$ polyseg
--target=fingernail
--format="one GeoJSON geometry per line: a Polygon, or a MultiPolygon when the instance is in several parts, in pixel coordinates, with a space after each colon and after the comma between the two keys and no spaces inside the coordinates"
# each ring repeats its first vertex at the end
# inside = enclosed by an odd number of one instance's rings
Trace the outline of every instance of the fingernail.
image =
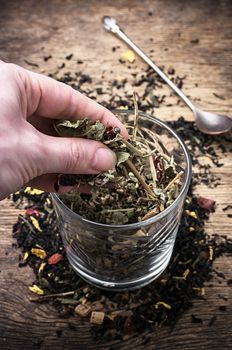
{"type": "Polygon", "coordinates": [[[95,170],[102,171],[108,170],[114,167],[116,163],[117,159],[116,158],[116,154],[112,151],[110,149],[104,148],[98,148],[95,154],[93,162],[93,167],[95,170]]]}

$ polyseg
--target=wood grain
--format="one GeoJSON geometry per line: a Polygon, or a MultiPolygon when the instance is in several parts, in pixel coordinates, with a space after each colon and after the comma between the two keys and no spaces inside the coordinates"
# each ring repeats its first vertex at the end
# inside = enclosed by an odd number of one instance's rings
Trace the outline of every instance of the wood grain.
{"type": "MultiPolygon", "coordinates": [[[[93,1],[56,0],[50,1],[23,0],[19,1],[0,1],[0,55],[1,59],[19,64],[29,69],[47,74],[56,71],[59,64],[65,62],[65,71],[81,71],[91,75],[95,84],[99,86],[103,74],[108,82],[115,78],[127,77],[130,85],[131,71],[126,64],[120,64],[119,57],[126,47],[113,36],[104,32],[101,25],[101,18],[105,15],[116,16],[120,24],[130,37],[161,66],[173,66],[180,77],[186,75],[184,90],[194,101],[209,110],[231,115],[232,73],[231,55],[232,51],[232,4],[230,0],[211,1],[207,0],[186,1],[182,0],[148,0],[93,1]],[[30,67],[25,63],[25,59],[36,63],[40,67],[30,67]],[[43,56],[52,54],[52,58],[45,63],[43,56]],[[65,56],[70,53],[74,54],[70,61],[65,60],[65,56]],[[111,47],[121,46],[114,52],[111,47]],[[190,43],[194,39],[199,39],[198,43],[190,43]],[[78,64],[76,60],[82,60],[84,64],[78,64]],[[215,93],[224,98],[216,98],[215,93]],[[147,12],[153,12],[152,17],[147,12]]],[[[58,317],[57,312],[50,304],[34,304],[29,301],[28,286],[33,282],[33,272],[28,268],[19,269],[18,264],[19,251],[12,248],[12,225],[16,221],[19,210],[15,209],[9,200],[3,200],[0,205],[0,348],[4,350],[21,349],[39,349],[43,350],[64,349],[120,349],[125,350],[136,349],[185,350],[208,349],[232,349],[232,292],[226,281],[215,276],[206,286],[206,300],[195,301],[193,308],[183,315],[172,332],[167,328],[156,329],[150,334],[151,340],[145,346],[143,335],[133,335],[127,340],[104,344],[96,344],[91,337],[89,324],[82,325],[77,316],[67,320],[58,317]],[[200,325],[191,323],[191,314],[200,316],[204,322],[200,325]],[[213,315],[218,316],[215,322],[210,328],[208,324],[213,315]],[[221,305],[226,305],[227,309],[224,313],[217,308],[221,305]],[[223,295],[227,300],[220,299],[219,294],[223,295]],[[69,328],[75,326],[75,331],[69,328]]],[[[232,153],[226,153],[222,155],[223,168],[213,168],[213,172],[221,177],[221,184],[214,190],[201,185],[196,191],[202,195],[217,199],[217,209],[207,224],[207,229],[210,234],[217,233],[232,236],[232,221],[222,209],[231,202],[232,190],[232,153]]],[[[157,116],[166,120],[175,119],[181,115],[192,121],[192,115],[184,105],[181,103],[172,107],[162,105],[157,112],[157,116]]],[[[227,279],[232,278],[231,257],[225,255],[216,261],[215,268],[224,273],[227,279]]],[[[131,69],[143,71],[146,65],[137,58],[131,69]]],[[[168,100],[176,104],[177,98],[173,96],[168,100]]]]}

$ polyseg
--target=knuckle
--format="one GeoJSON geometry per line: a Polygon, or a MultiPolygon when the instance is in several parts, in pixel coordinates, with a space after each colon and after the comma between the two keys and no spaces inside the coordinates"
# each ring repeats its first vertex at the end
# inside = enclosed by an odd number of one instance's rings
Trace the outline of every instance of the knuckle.
{"type": "Polygon", "coordinates": [[[31,178],[33,177],[42,175],[46,169],[45,170],[46,164],[44,160],[46,156],[46,152],[45,144],[43,141],[43,139],[39,133],[35,130],[31,131],[26,129],[22,135],[21,141],[20,143],[24,150],[23,154],[24,153],[28,159],[28,163],[29,167],[30,168],[32,173],[31,178]],[[27,141],[30,137],[30,150],[28,150],[28,145],[26,139],[27,141]]]}
{"type": "Polygon", "coordinates": [[[62,82],[59,83],[63,86],[62,87],[63,91],[66,91],[66,104],[65,102],[62,112],[61,110],[61,114],[65,116],[69,116],[69,118],[71,118],[75,115],[76,109],[76,105],[73,101],[75,97],[74,94],[74,89],[70,86],[62,82]],[[73,108],[70,107],[73,106],[73,108]]]}
{"type": "Polygon", "coordinates": [[[81,147],[82,149],[80,142],[77,147],[77,143],[71,142],[68,145],[68,153],[67,151],[68,156],[66,160],[66,168],[68,172],[76,172],[80,166],[83,153],[81,147]]]}
{"type": "Polygon", "coordinates": [[[108,126],[109,121],[108,120],[109,111],[104,107],[103,108],[101,118],[101,119],[104,124],[108,126]]]}

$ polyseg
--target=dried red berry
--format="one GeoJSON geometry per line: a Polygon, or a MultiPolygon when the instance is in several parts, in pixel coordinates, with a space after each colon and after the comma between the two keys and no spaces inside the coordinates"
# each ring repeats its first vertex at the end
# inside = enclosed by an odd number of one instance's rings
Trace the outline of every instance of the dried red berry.
{"type": "Polygon", "coordinates": [[[40,214],[38,210],[33,208],[30,208],[26,209],[26,210],[25,214],[29,216],[39,216],[39,214],[40,214]]]}
{"type": "Polygon", "coordinates": [[[200,207],[207,210],[212,211],[214,210],[215,204],[216,202],[214,200],[207,198],[198,196],[200,197],[197,198],[197,202],[200,207]]]}
{"type": "Polygon", "coordinates": [[[112,128],[113,127],[109,127],[109,129],[108,127],[104,133],[104,140],[111,140],[115,138],[117,134],[121,133],[120,132],[120,128],[116,127],[112,128]]]}
{"type": "Polygon", "coordinates": [[[153,157],[154,161],[154,165],[156,170],[157,176],[157,180],[160,181],[163,175],[163,165],[161,160],[157,157],[155,157],[157,158],[153,157]]]}
{"type": "Polygon", "coordinates": [[[53,254],[48,260],[48,264],[50,265],[54,265],[61,261],[63,258],[63,256],[61,254],[57,253],[53,254]]]}

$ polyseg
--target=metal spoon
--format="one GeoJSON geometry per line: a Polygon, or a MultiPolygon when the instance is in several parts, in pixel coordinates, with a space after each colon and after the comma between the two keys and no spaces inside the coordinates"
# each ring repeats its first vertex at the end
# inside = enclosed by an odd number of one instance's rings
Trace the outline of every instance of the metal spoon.
{"type": "Polygon", "coordinates": [[[121,39],[145,61],[175,92],[187,105],[192,111],[194,115],[196,122],[197,127],[204,133],[212,135],[216,135],[224,133],[229,131],[232,127],[232,119],[227,116],[218,115],[214,113],[208,112],[203,111],[195,107],[189,99],[155,64],[140,48],[133,43],[130,39],[120,28],[114,18],[107,16],[103,17],[103,25],[106,31],[110,31],[121,39]]]}

